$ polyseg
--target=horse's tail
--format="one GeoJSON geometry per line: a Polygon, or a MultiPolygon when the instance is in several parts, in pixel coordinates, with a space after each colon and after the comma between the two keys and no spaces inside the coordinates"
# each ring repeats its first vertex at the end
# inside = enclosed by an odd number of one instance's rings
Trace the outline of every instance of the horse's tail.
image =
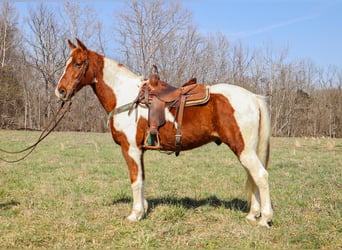
{"type": "Polygon", "coordinates": [[[257,154],[259,159],[262,163],[266,170],[267,169],[268,161],[269,161],[270,145],[271,127],[270,114],[268,101],[268,97],[262,96],[257,95],[256,98],[258,102],[259,106],[260,113],[259,128],[259,135],[257,147],[257,154]]]}
{"type": "MultiPolygon", "coordinates": [[[[270,147],[271,125],[270,118],[270,114],[268,102],[268,97],[256,95],[256,99],[259,105],[260,116],[259,121],[259,130],[257,147],[256,152],[259,159],[263,165],[266,170],[269,159],[270,147]]],[[[247,194],[247,198],[250,206],[251,197],[253,190],[255,184],[250,174],[247,174],[246,188],[247,194]]]]}

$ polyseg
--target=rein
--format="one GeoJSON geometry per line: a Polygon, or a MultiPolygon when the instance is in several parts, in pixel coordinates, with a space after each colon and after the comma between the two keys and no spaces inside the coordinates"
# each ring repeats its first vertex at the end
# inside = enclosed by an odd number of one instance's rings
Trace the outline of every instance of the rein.
{"type": "Polygon", "coordinates": [[[63,118],[68,111],[69,113],[72,102],[71,101],[72,96],[76,93],[76,92],[79,87],[82,78],[86,75],[89,65],[89,59],[87,58],[82,66],[82,69],[77,78],[76,84],[74,86],[67,100],[62,102],[56,114],[46,127],[41,133],[39,137],[35,143],[28,147],[24,149],[17,151],[11,151],[5,150],[0,148],[0,152],[7,154],[18,154],[22,153],[27,152],[24,156],[16,160],[7,160],[3,158],[0,157],[0,160],[9,163],[15,163],[20,161],[24,159],[30,155],[40,142],[44,140],[57,126],[63,118]],[[64,106],[65,102],[69,102],[69,106],[64,111],[58,119],[58,117],[62,110],[64,106]],[[50,129],[48,128],[51,127],[50,129]]]}
{"type": "Polygon", "coordinates": [[[0,160],[9,163],[15,163],[20,161],[24,159],[30,155],[40,142],[44,140],[57,126],[63,118],[68,111],[69,113],[72,102],[70,101],[68,106],[62,113],[61,112],[62,110],[64,106],[65,102],[62,102],[56,114],[46,127],[41,133],[39,137],[35,143],[28,147],[24,149],[17,151],[11,151],[0,149],[0,152],[8,154],[19,154],[28,151],[24,156],[16,160],[7,160],[5,159],[0,157],[0,160]],[[60,113],[62,114],[61,115],[58,119],[58,117],[60,113]],[[48,128],[52,125],[50,129],[48,128]]]}

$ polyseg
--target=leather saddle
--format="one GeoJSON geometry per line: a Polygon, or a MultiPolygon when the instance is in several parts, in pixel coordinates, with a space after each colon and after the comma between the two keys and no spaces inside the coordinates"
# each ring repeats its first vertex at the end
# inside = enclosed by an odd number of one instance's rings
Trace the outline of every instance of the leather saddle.
{"type": "Polygon", "coordinates": [[[158,128],[165,124],[165,108],[176,108],[175,122],[177,120],[177,131],[175,136],[176,142],[176,156],[178,156],[181,149],[181,142],[182,138],[181,131],[184,109],[186,107],[204,104],[208,102],[210,97],[210,92],[209,87],[204,84],[197,84],[196,78],[191,79],[185,83],[179,88],[170,85],[160,79],[157,71],[157,73],[150,74],[149,78],[141,87],[138,95],[133,104],[136,106],[140,104],[147,106],[149,110],[149,130],[147,131],[147,135],[145,139],[144,148],[149,149],[161,149],[159,141],[158,128]]]}

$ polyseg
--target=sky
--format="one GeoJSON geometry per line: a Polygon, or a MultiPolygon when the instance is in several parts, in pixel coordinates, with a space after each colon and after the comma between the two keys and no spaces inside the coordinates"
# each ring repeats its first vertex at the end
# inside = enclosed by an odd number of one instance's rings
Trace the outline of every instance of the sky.
{"type": "MultiPolygon", "coordinates": [[[[342,69],[342,0],[196,0],[185,0],[180,1],[183,7],[188,9],[193,14],[193,23],[202,34],[206,34],[219,32],[227,36],[228,40],[234,42],[241,42],[245,47],[253,50],[262,48],[269,47],[274,51],[281,51],[288,48],[288,59],[297,61],[302,60],[311,60],[317,65],[323,67],[336,66],[342,69]]],[[[104,23],[113,22],[113,17],[114,9],[120,8],[122,1],[108,1],[81,1],[93,7],[101,16],[104,23]]],[[[37,3],[36,1],[22,2],[14,2],[21,16],[26,14],[29,4],[37,3]]],[[[50,1],[46,1],[43,3],[52,4],[58,4],[58,2],[50,1]]]]}
{"type": "Polygon", "coordinates": [[[219,31],[226,35],[229,40],[239,41],[251,48],[259,48],[267,45],[272,47],[276,50],[289,49],[289,57],[294,60],[307,59],[313,60],[317,64],[321,66],[327,67],[331,64],[342,68],[342,1],[337,1],[327,0],[323,1],[315,0],[272,0],[256,1],[248,0],[236,1],[238,0],[218,1],[191,1],[184,3],[194,12],[194,22],[199,24],[199,29],[203,32],[219,31]]]}

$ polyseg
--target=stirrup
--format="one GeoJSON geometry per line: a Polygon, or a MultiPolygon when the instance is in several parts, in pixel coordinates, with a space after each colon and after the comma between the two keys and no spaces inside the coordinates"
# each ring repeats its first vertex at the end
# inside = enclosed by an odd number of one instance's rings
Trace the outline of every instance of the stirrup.
{"type": "Polygon", "coordinates": [[[157,133],[154,137],[155,137],[155,141],[154,139],[153,136],[148,129],[147,135],[146,135],[143,147],[144,149],[159,150],[160,148],[160,144],[159,135],[158,131],[157,133]]]}

